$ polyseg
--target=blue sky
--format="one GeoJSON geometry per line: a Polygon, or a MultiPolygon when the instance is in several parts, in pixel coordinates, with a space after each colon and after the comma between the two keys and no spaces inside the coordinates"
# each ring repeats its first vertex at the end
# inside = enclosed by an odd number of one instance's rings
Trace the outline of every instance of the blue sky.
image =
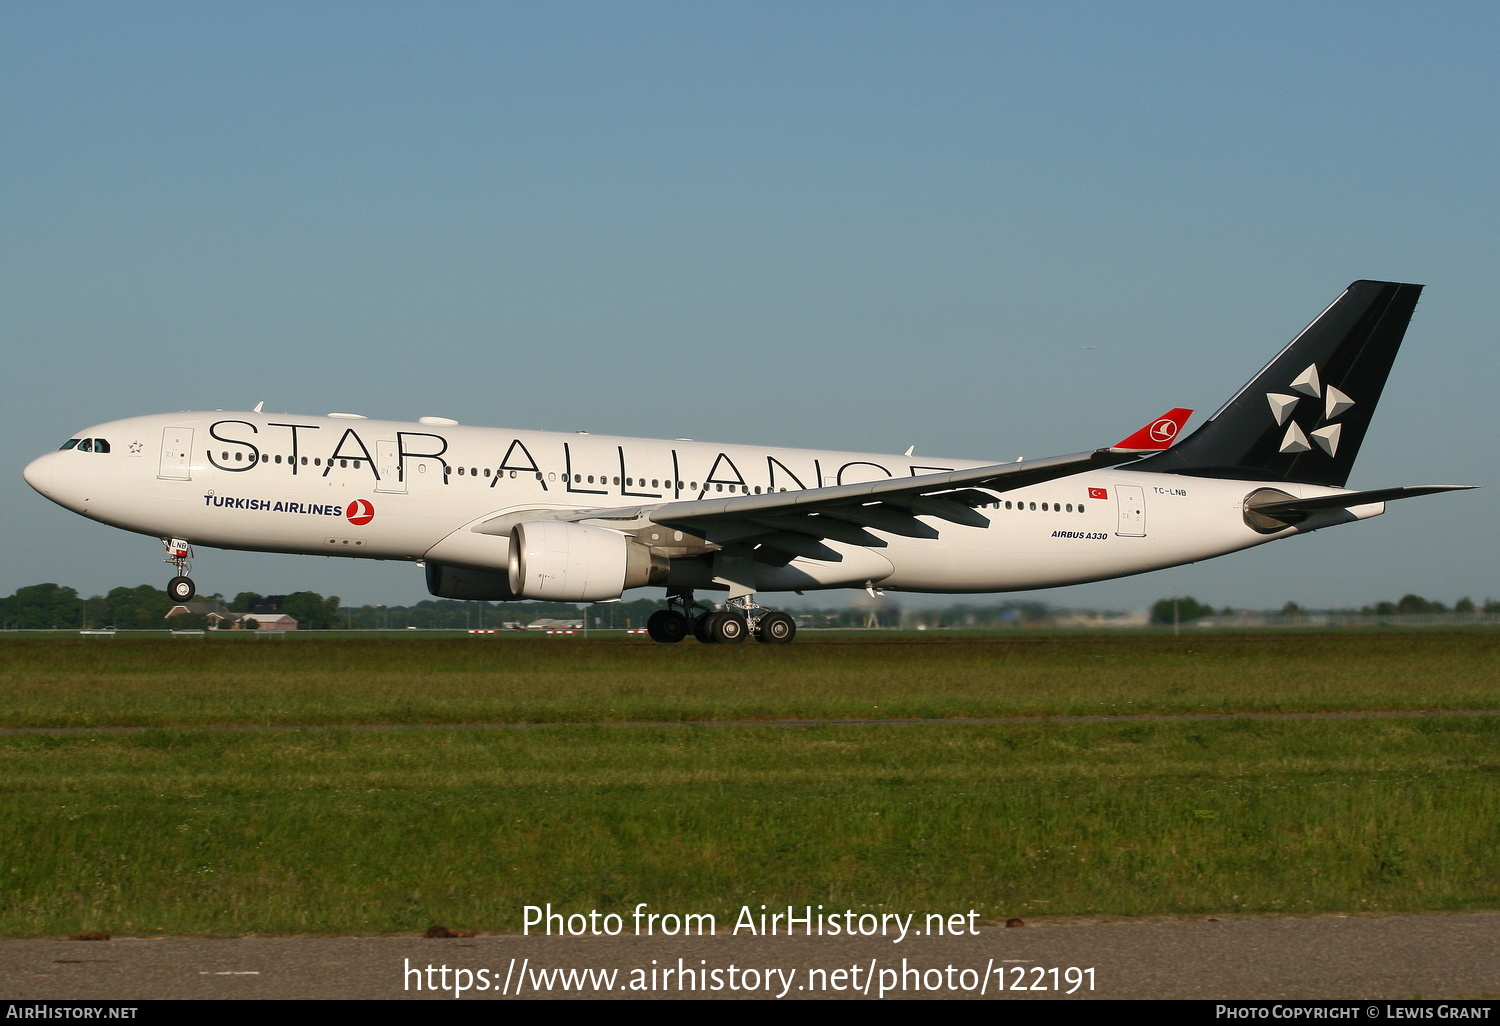
{"type": "MultiPolygon", "coordinates": [[[[1500,9],[1491,4],[532,3],[61,3],[0,5],[0,347],[5,355],[0,512],[8,521],[0,591],[51,580],[88,592],[166,579],[156,543],[69,515],[26,488],[20,468],[82,426],[121,416],[188,408],[266,408],[629,434],[1004,459],[1065,453],[1109,443],[1171,405],[1212,412],[1350,281],[1367,276],[1428,285],[1350,484],[1497,483],[1493,459],[1500,103],[1500,9]]],[[[1219,605],[1353,605],[1412,591],[1442,599],[1500,597],[1495,489],[1398,503],[1378,520],[1143,578],[1038,594],[1059,604],[1139,609],[1175,588],[1219,605]]],[[[323,591],[360,603],[424,598],[420,572],[404,565],[202,551],[194,572],[205,591],[323,591]]]]}

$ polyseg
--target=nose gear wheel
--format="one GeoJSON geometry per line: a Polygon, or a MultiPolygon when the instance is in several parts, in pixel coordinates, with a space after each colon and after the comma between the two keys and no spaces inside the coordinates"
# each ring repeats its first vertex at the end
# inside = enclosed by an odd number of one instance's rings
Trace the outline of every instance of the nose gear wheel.
{"type": "Polygon", "coordinates": [[[162,541],[167,551],[167,556],[163,561],[173,566],[177,573],[169,582],[166,588],[168,596],[176,603],[184,603],[192,599],[196,593],[196,586],[189,575],[192,552],[186,540],[162,538],[162,541]]]}

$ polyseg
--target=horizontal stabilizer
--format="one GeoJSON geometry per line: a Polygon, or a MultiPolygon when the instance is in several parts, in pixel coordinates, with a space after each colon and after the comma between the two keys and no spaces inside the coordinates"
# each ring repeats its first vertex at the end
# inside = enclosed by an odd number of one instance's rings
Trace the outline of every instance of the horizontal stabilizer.
{"type": "Polygon", "coordinates": [[[1435,485],[1431,486],[1407,486],[1336,494],[1303,499],[1292,499],[1246,504],[1250,511],[1281,519],[1295,518],[1321,510],[1350,508],[1356,506],[1449,491],[1470,489],[1476,487],[1471,485],[1435,485]]]}

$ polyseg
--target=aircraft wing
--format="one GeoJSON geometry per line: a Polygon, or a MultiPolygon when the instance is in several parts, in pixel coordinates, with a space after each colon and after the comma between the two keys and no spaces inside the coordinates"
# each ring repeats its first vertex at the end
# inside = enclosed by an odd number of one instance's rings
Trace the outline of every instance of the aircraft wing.
{"type": "Polygon", "coordinates": [[[974,508],[993,501],[995,493],[1028,486],[1134,460],[1140,455],[1105,450],[939,473],[793,491],[727,496],[607,510],[577,511],[566,520],[645,520],[696,534],[717,545],[760,545],[756,556],[782,562],[800,556],[836,562],[843,558],[822,542],[829,540],[870,547],[885,547],[888,543],[869,529],[915,538],[938,538],[938,529],[916,518],[924,515],[964,526],[987,527],[990,521],[974,508]]]}

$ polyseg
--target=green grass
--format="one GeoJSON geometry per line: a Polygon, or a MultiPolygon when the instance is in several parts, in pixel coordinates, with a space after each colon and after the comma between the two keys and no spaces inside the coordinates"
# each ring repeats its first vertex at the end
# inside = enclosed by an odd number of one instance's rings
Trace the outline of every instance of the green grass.
{"type": "Polygon", "coordinates": [[[1069,715],[1174,712],[1385,710],[1495,708],[1500,691],[1500,633],[1313,634],[1260,632],[1252,635],[1083,637],[824,635],[789,646],[658,646],[641,637],[594,639],[524,636],[266,639],[174,638],[0,639],[0,726],[48,726],[526,722],[581,722],[641,720],[1069,715]]]}
{"type": "Polygon", "coordinates": [[[935,911],[978,909],[984,915],[1458,910],[1500,905],[1500,720],[1176,724],[768,728],[546,728],[534,731],[317,731],[266,734],[163,731],[103,738],[12,735],[0,746],[0,934],[28,936],[99,930],[115,933],[415,932],[432,922],[490,931],[518,929],[523,904],[622,911],[643,900],[659,911],[734,913],[741,903],[935,911]]]}
{"type": "Polygon", "coordinates": [[[640,900],[661,912],[715,912],[725,925],[742,904],[1032,916],[1435,911],[1500,908],[1500,717],[968,725],[621,727],[583,721],[1348,709],[1495,708],[1495,640],[1485,634],[1263,635],[1207,638],[807,638],[788,648],[659,646],[622,640],[417,638],[272,641],[78,639],[0,641],[0,706],[5,724],[174,724],[130,734],[0,735],[0,936],[418,932],[431,923],[485,931],[517,930],[523,904],[627,913],[640,900]],[[194,724],[313,723],[576,722],[532,729],[307,729],[261,732],[194,729],[194,724]]]}

